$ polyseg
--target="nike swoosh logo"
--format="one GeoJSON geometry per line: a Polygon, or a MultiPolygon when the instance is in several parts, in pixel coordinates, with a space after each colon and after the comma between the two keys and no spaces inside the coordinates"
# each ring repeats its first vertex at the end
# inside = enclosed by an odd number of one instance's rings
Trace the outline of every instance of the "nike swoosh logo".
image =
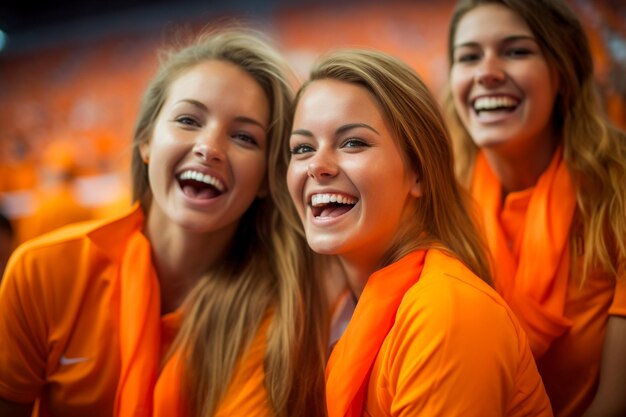
{"type": "Polygon", "coordinates": [[[77,357],[69,358],[65,356],[61,356],[59,361],[60,365],[68,365],[85,362],[90,360],[90,358],[84,357],[77,357]]]}

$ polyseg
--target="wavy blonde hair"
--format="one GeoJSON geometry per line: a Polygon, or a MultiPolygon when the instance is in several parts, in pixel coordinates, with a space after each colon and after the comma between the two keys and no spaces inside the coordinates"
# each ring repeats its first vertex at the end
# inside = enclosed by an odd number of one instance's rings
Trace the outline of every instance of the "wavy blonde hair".
{"type": "Polygon", "coordinates": [[[146,167],[139,152],[139,144],[150,140],[157,117],[167,97],[169,86],[185,71],[207,60],[221,60],[233,63],[250,75],[262,88],[269,100],[271,122],[268,131],[268,162],[267,185],[270,196],[256,199],[242,217],[228,253],[192,290],[185,303],[185,318],[174,347],[180,348],[186,361],[184,378],[188,402],[193,416],[210,416],[215,413],[230,381],[236,363],[253,339],[262,320],[268,314],[272,314],[264,360],[265,381],[271,407],[276,416],[316,416],[325,414],[323,363],[325,359],[327,331],[321,292],[316,283],[313,263],[288,192],[285,179],[288,161],[279,149],[290,129],[293,96],[287,64],[260,32],[236,26],[208,31],[187,47],[169,52],[146,92],[135,131],[132,163],[133,177],[133,196],[146,210],[152,198],[146,167]]]}
{"type": "MultiPolygon", "coordinates": [[[[592,55],[586,34],[577,16],[563,0],[460,0],[454,9],[449,30],[448,45],[448,58],[451,69],[453,62],[454,40],[459,22],[467,12],[483,4],[500,4],[510,9],[523,19],[534,35],[550,65],[559,75],[560,87],[553,113],[553,121],[563,145],[565,162],[573,177],[577,201],[577,218],[572,235],[572,250],[584,254],[582,276],[583,282],[591,268],[601,267],[615,276],[625,269],[626,246],[626,135],[609,122],[600,101],[594,77],[592,55]]],[[[469,182],[476,154],[478,149],[457,115],[448,86],[444,105],[452,134],[457,162],[457,175],[469,182]]]]}
{"type": "Polygon", "coordinates": [[[378,103],[397,140],[404,162],[417,172],[421,182],[423,195],[418,200],[418,205],[409,223],[405,224],[378,267],[383,267],[396,261],[411,251],[418,249],[438,248],[446,251],[459,259],[480,278],[491,284],[491,277],[488,265],[486,246],[472,221],[468,211],[470,200],[469,196],[456,180],[450,138],[438,103],[415,71],[402,61],[380,51],[365,49],[345,49],[332,52],[319,60],[312,70],[308,80],[301,88],[296,97],[297,102],[309,84],[315,80],[330,79],[358,85],[369,91],[378,103]]]}

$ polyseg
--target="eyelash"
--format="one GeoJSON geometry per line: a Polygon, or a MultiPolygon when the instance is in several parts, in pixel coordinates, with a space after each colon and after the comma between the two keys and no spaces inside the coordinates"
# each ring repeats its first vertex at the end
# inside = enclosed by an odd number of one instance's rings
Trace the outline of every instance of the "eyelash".
{"type": "Polygon", "coordinates": [[[311,152],[315,149],[313,147],[307,144],[298,144],[291,148],[290,149],[290,153],[293,155],[297,155],[311,152]]]}
{"type": "Polygon", "coordinates": [[[478,59],[478,54],[466,54],[459,56],[456,60],[456,62],[462,63],[465,62],[469,62],[478,59]]]}
{"type": "MultiPolygon", "coordinates": [[[[527,48],[523,48],[511,48],[504,51],[503,55],[505,56],[514,58],[519,57],[524,57],[533,54],[531,50],[527,48]]],[[[455,62],[462,63],[475,61],[480,59],[480,54],[476,53],[469,53],[460,55],[456,58],[455,62]]]]}
{"type": "Polygon", "coordinates": [[[231,136],[231,137],[244,142],[251,145],[257,146],[258,144],[257,140],[252,136],[248,134],[242,133],[236,133],[231,136]]]}
{"type": "Polygon", "coordinates": [[[185,126],[199,126],[199,124],[197,120],[190,116],[185,115],[174,118],[176,122],[185,126]]]}
{"type": "Polygon", "coordinates": [[[352,148],[369,147],[370,145],[363,140],[358,138],[349,138],[343,142],[342,147],[343,148],[352,148]]]}
{"type": "Polygon", "coordinates": [[[525,48],[514,48],[507,51],[506,50],[506,55],[509,56],[517,57],[521,56],[525,56],[530,55],[531,51],[525,48]]]}
{"type": "MultiPolygon", "coordinates": [[[[361,139],[355,138],[349,138],[342,143],[341,148],[355,148],[368,147],[371,146],[361,139]]],[[[289,150],[292,155],[297,155],[312,152],[315,150],[311,145],[307,144],[297,144],[289,150]]]]}

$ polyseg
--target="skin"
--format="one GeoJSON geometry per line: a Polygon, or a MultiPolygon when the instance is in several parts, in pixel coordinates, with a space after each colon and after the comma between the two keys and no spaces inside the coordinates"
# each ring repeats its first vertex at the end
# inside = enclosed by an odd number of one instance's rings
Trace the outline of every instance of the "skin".
{"type": "Polygon", "coordinates": [[[178,307],[193,284],[211,264],[219,258],[233,237],[240,218],[256,197],[264,193],[262,186],[266,169],[267,127],[269,123],[269,102],[262,89],[253,78],[233,64],[221,61],[209,61],[198,65],[184,73],[171,85],[168,97],[157,119],[152,139],[141,147],[141,154],[148,163],[153,200],[147,215],[146,232],[156,253],[155,262],[161,286],[163,312],[171,311],[178,307]],[[179,180],[181,173],[192,170],[204,174],[223,192],[202,196],[183,189],[179,180]]]}
{"type": "Polygon", "coordinates": [[[327,79],[312,82],[306,89],[297,106],[290,141],[292,155],[288,171],[288,187],[305,229],[307,240],[311,248],[318,253],[338,255],[352,290],[359,296],[369,275],[375,271],[382,257],[392,243],[403,221],[414,208],[421,191],[416,172],[407,168],[396,141],[374,97],[364,88],[353,84],[327,79]],[[339,196],[342,200],[352,204],[336,205],[332,208],[312,207],[312,195],[339,196]]]}
{"type": "Polygon", "coordinates": [[[558,76],[550,66],[531,31],[523,20],[508,8],[498,4],[487,4],[472,9],[460,20],[454,41],[453,63],[450,75],[451,89],[457,114],[475,142],[484,152],[490,164],[502,182],[505,192],[518,191],[534,185],[541,174],[547,167],[560,139],[552,127],[552,113],[558,90],[558,76]],[[500,100],[514,106],[514,110],[476,111],[475,105],[486,98],[500,100]]]}

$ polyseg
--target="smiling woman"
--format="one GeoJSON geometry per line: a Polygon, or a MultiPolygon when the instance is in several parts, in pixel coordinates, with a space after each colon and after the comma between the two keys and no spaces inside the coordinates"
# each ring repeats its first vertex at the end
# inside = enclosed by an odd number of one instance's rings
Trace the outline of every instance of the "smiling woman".
{"type": "Polygon", "coordinates": [[[303,223],[308,243],[315,252],[337,256],[347,278],[346,287],[358,301],[343,335],[333,348],[326,371],[328,416],[470,416],[552,416],[550,406],[522,329],[503,300],[491,287],[484,247],[466,209],[466,196],[455,179],[448,133],[434,97],[411,68],[389,55],[369,50],[341,50],[322,57],[297,95],[293,127],[288,147],[291,157],[287,176],[289,191],[303,223]]]}
{"type": "Polygon", "coordinates": [[[193,44],[170,54],[145,94],[134,136],[133,159],[133,191],[135,204],[120,218],[69,226],[21,245],[9,262],[0,293],[0,415],[29,416],[35,404],[35,415],[66,416],[312,416],[323,415],[323,359],[326,351],[322,300],[306,248],[284,182],[287,163],[280,148],[287,135],[292,94],[287,65],[259,32],[225,29],[201,35],[193,44]]]}
{"type": "Polygon", "coordinates": [[[447,108],[455,143],[458,173],[479,203],[479,218],[493,256],[495,286],[518,316],[528,337],[555,414],[562,417],[626,415],[626,215],[626,136],[608,122],[597,97],[592,57],[588,40],[579,19],[563,0],[463,0],[458,2],[452,18],[449,37],[450,83],[447,108]]]}

